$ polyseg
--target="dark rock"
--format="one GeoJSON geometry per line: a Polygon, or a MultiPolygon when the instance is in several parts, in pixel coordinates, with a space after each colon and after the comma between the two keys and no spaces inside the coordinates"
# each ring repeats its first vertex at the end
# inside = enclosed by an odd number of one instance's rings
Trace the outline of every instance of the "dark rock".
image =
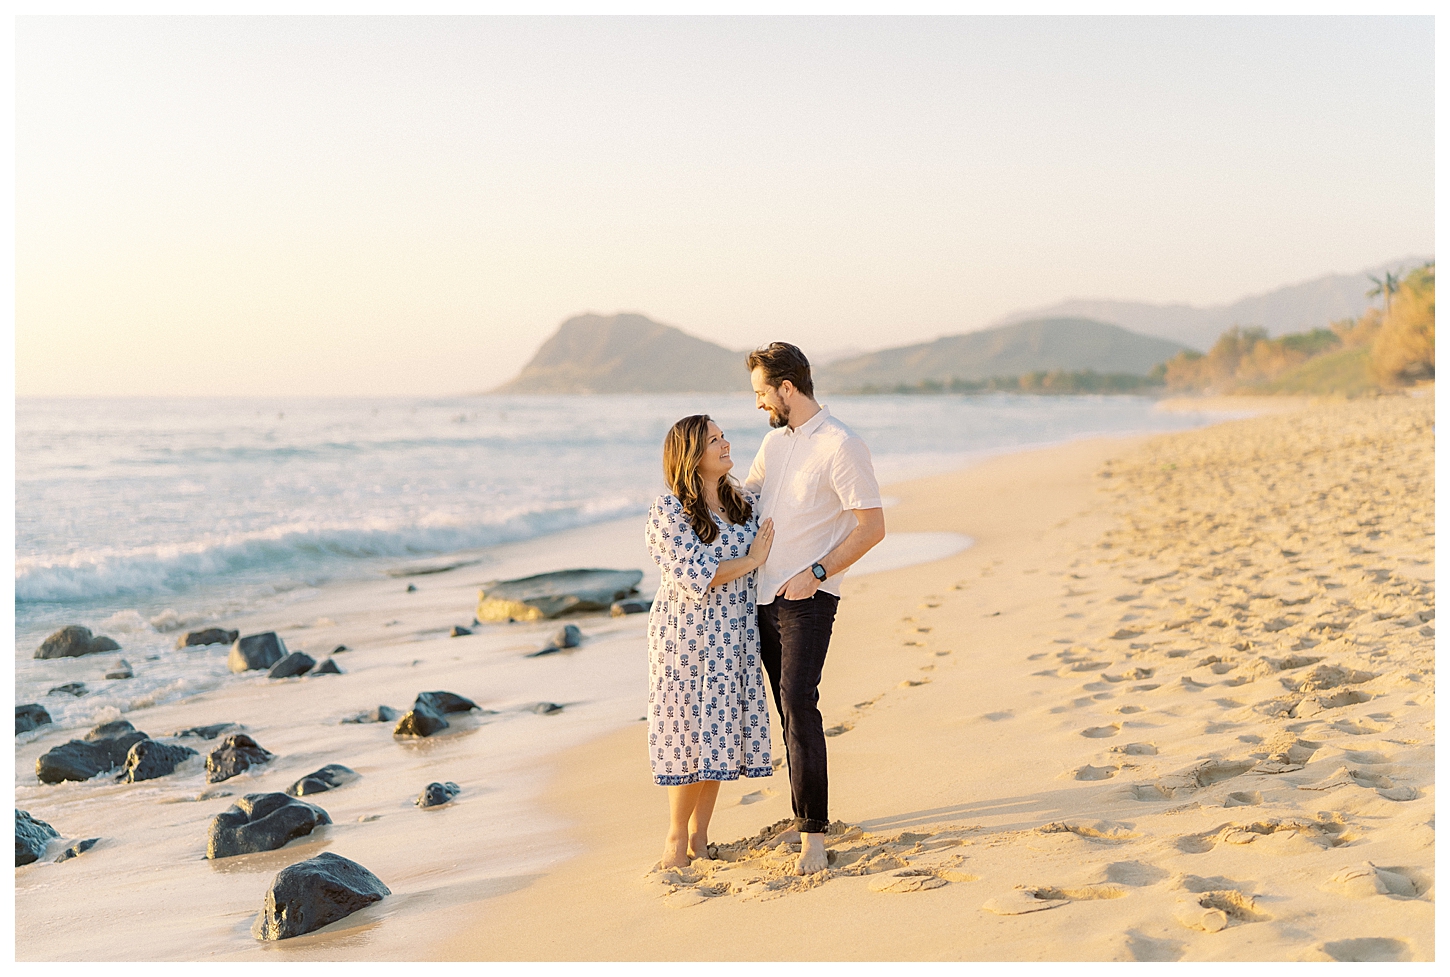
{"type": "Polygon", "coordinates": [[[420,692],[415,701],[415,706],[420,703],[425,704],[439,712],[447,714],[468,712],[478,708],[477,704],[471,700],[447,691],[420,692]]]}
{"type": "Polygon", "coordinates": [[[652,600],[641,599],[618,600],[610,606],[610,613],[612,617],[619,617],[633,614],[649,612],[652,606],[652,600]]]}
{"type": "Polygon", "coordinates": [[[229,654],[228,665],[232,672],[240,673],[245,671],[269,668],[285,657],[287,653],[283,639],[273,631],[238,638],[233,643],[229,654]]]}
{"type": "Polygon", "coordinates": [[[78,697],[85,695],[87,692],[87,686],[82,682],[71,682],[49,689],[46,695],[70,695],[78,697]]]}
{"type": "Polygon", "coordinates": [[[416,698],[413,709],[401,718],[394,730],[394,736],[429,736],[449,726],[444,714],[468,712],[479,707],[471,700],[446,691],[421,692],[416,698]]]}
{"type": "Polygon", "coordinates": [[[189,738],[214,739],[221,733],[230,729],[241,729],[240,725],[235,723],[222,723],[212,725],[192,727],[176,731],[170,735],[176,738],[189,738]]]}
{"type": "Polygon", "coordinates": [[[332,653],[333,655],[346,652],[350,650],[346,645],[342,645],[340,644],[333,649],[332,653]]]}
{"type": "Polygon", "coordinates": [[[50,716],[41,704],[31,704],[19,705],[15,706],[16,716],[16,734],[28,731],[53,722],[50,716]]]}
{"type": "Polygon", "coordinates": [[[206,779],[208,783],[217,783],[237,775],[253,766],[263,764],[272,758],[272,754],[259,746],[249,735],[237,733],[226,736],[218,747],[206,757],[206,779]]]}
{"type": "Polygon", "coordinates": [[[530,653],[524,656],[530,658],[537,657],[541,657],[560,653],[561,649],[550,644],[535,652],[530,653]]]}
{"type": "Polygon", "coordinates": [[[330,852],[324,852],[313,858],[293,864],[278,873],[266,895],[263,907],[252,928],[253,936],[260,940],[280,940],[304,934],[341,919],[391,894],[389,889],[372,873],[357,863],[330,852]]]}
{"type": "Polygon", "coordinates": [[[92,849],[99,842],[100,838],[91,838],[76,842],[76,843],[70,846],[55,859],[56,863],[63,862],[80,855],[92,849]]]}
{"type": "Polygon", "coordinates": [[[215,817],[210,825],[206,858],[213,859],[278,849],[292,839],[309,834],[318,826],[332,823],[326,812],[315,805],[298,800],[281,793],[250,793],[215,817]]]}
{"type": "Polygon", "coordinates": [[[292,652],[272,665],[268,672],[268,677],[273,679],[300,676],[311,670],[316,663],[314,659],[302,652],[292,652]]]}
{"type": "Polygon", "coordinates": [[[453,626],[450,632],[450,637],[467,636],[473,633],[469,628],[461,626],[453,626]]]}
{"type": "Polygon", "coordinates": [[[119,650],[121,646],[109,637],[93,635],[89,628],[76,625],[69,625],[48,636],[34,654],[35,659],[52,659],[66,657],[77,657],[90,654],[119,650]]]}
{"type": "Polygon", "coordinates": [[[343,672],[331,656],[321,662],[313,672],[314,675],[327,674],[343,674],[343,672]]]}
{"type": "Polygon", "coordinates": [[[83,740],[73,740],[52,749],[38,758],[36,762],[37,775],[42,782],[57,783],[64,781],[84,781],[126,763],[131,747],[149,738],[145,733],[137,730],[127,721],[121,720],[100,725],[89,731],[83,740]]]}
{"type": "Polygon", "coordinates": [[[396,710],[385,705],[380,705],[374,709],[361,713],[354,717],[342,721],[346,723],[362,723],[393,722],[397,720],[401,714],[396,710]]]}
{"type": "Polygon", "coordinates": [[[454,782],[441,783],[435,782],[426,786],[415,801],[416,806],[427,808],[444,805],[456,797],[460,792],[461,788],[454,782]]]}
{"type": "Polygon", "coordinates": [[[179,649],[196,646],[202,646],[214,644],[231,644],[239,638],[239,631],[216,628],[208,628],[202,630],[192,631],[183,636],[178,638],[176,646],[179,649]]]}
{"type": "Polygon", "coordinates": [[[566,613],[608,609],[614,602],[634,595],[643,575],[641,570],[580,569],[547,573],[523,578],[487,583],[480,591],[480,599],[476,616],[481,621],[523,621],[557,617],[566,613]]]}
{"type": "Polygon", "coordinates": [[[169,745],[148,739],[135,743],[129,750],[122,774],[117,778],[119,782],[131,783],[159,778],[171,774],[177,765],[188,758],[197,755],[197,751],[185,746],[169,745]]]}
{"type": "Polygon", "coordinates": [[[27,812],[15,809],[16,859],[15,863],[17,867],[35,862],[44,855],[50,840],[59,837],[58,832],[47,823],[33,817],[27,812]]]}
{"type": "Polygon", "coordinates": [[[448,727],[449,723],[439,712],[427,706],[415,703],[415,708],[403,715],[393,730],[393,736],[406,736],[427,737],[448,727]]]}
{"type": "Polygon", "coordinates": [[[303,777],[290,786],[285,793],[298,797],[322,792],[352,783],[360,779],[360,775],[351,769],[339,764],[328,764],[318,770],[303,777]]]}
{"type": "Polygon", "coordinates": [[[103,676],[108,680],[119,680],[130,679],[134,677],[133,669],[126,660],[121,659],[103,676]]]}
{"type": "Polygon", "coordinates": [[[537,714],[544,715],[554,714],[563,711],[565,706],[550,702],[541,702],[533,706],[531,711],[537,714]]]}
{"type": "Polygon", "coordinates": [[[413,584],[409,584],[406,588],[405,592],[409,593],[413,593],[417,591],[417,587],[413,584]]]}
{"type": "Polygon", "coordinates": [[[574,624],[567,624],[552,635],[540,650],[529,655],[526,657],[538,657],[555,653],[563,649],[578,647],[582,638],[581,630],[574,624]]]}

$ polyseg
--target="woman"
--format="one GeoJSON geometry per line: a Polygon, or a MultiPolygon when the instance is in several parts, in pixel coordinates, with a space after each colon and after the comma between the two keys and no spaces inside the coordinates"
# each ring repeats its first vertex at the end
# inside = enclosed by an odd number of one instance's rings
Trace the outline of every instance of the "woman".
{"type": "Polygon", "coordinates": [[[658,497],[652,506],[646,528],[648,548],[661,570],[661,583],[649,616],[650,685],[649,702],[649,748],[654,781],[668,787],[670,822],[660,868],[685,867],[693,857],[708,856],[708,826],[721,781],[771,775],[768,697],[761,667],[755,593],[755,570],[765,562],[773,537],[773,521],[758,522],[755,497],[743,494],[729,474],[733,466],[729,444],[719,427],[705,414],[680,419],[666,435],[663,457],[665,480],[671,494],[658,497]]]}

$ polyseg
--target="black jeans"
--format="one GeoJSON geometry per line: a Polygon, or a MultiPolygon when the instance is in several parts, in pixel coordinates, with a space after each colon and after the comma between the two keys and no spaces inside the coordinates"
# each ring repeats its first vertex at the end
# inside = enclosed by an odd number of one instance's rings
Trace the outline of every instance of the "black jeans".
{"type": "Polygon", "coordinates": [[[793,810],[799,831],[807,833],[825,833],[828,825],[827,753],[822,718],[818,708],[818,687],[828,648],[839,597],[820,591],[807,600],[787,600],[781,597],[759,608],[762,662],[770,680],[785,743],[793,810]]]}

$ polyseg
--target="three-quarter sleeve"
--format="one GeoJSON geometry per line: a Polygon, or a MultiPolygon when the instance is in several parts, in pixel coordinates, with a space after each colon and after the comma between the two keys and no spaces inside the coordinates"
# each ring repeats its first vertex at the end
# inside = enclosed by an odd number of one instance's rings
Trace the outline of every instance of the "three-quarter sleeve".
{"type": "Polygon", "coordinates": [[[646,528],[647,543],[651,556],[661,568],[664,579],[697,600],[704,600],[718,568],[719,560],[713,553],[713,548],[700,541],[678,501],[671,496],[660,496],[651,507],[646,528]]]}

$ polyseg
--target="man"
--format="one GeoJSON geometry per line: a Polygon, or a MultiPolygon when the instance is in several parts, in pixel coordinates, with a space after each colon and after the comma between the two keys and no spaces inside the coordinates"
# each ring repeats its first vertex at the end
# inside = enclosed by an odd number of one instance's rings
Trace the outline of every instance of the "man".
{"type": "Polygon", "coordinates": [[[827,869],[824,837],[828,825],[826,744],[818,701],[818,689],[839,598],[843,572],[885,536],[881,499],[865,442],[815,401],[809,363],[797,346],[773,342],[749,354],[746,361],[758,407],[768,413],[771,427],[755,458],[744,486],[760,495],[760,518],[773,517],[776,537],[767,561],[758,569],[757,587],[762,660],[770,680],[785,743],[792,801],[802,845],[795,872],[804,876],[827,869]]]}

